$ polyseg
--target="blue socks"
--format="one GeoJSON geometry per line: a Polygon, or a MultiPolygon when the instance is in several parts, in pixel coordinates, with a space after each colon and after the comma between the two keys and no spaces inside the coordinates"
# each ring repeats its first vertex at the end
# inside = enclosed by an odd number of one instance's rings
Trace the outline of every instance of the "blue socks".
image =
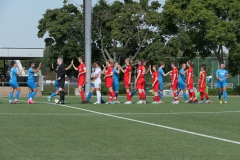
{"type": "Polygon", "coordinates": [[[86,100],[88,103],[90,99],[91,99],[92,93],[93,92],[90,92],[89,91],[88,96],[86,100]]]}
{"type": "Polygon", "coordinates": [[[31,97],[32,92],[29,92],[28,95],[28,100],[33,97],[31,97]]]}
{"type": "Polygon", "coordinates": [[[16,94],[16,99],[18,100],[20,93],[20,91],[17,91],[16,94]]]}
{"type": "Polygon", "coordinates": [[[221,99],[221,97],[222,93],[220,92],[218,92],[218,97],[220,101],[221,99]]]}
{"type": "Polygon", "coordinates": [[[131,97],[133,97],[136,93],[138,91],[132,91],[131,93],[131,97]]]}
{"type": "Polygon", "coordinates": [[[31,97],[32,98],[34,98],[37,93],[38,92],[33,91],[35,92],[32,92],[31,97]]]}
{"type": "Polygon", "coordinates": [[[163,93],[161,92],[159,92],[160,101],[161,100],[162,100],[163,93]]]}
{"type": "Polygon", "coordinates": [[[188,97],[186,93],[187,92],[183,92],[183,96],[185,101],[189,100],[188,99],[188,97]]]}
{"type": "Polygon", "coordinates": [[[118,96],[118,91],[115,91],[115,95],[117,99],[118,96]]]}
{"type": "Polygon", "coordinates": [[[9,96],[9,100],[13,101],[12,100],[13,96],[13,92],[10,92],[9,96]]]}
{"type": "Polygon", "coordinates": [[[56,92],[55,92],[51,94],[50,97],[51,98],[52,98],[56,96],[56,92]]]}
{"type": "Polygon", "coordinates": [[[225,90],[223,91],[224,101],[227,101],[228,99],[227,95],[227,91],[225,90]]]}

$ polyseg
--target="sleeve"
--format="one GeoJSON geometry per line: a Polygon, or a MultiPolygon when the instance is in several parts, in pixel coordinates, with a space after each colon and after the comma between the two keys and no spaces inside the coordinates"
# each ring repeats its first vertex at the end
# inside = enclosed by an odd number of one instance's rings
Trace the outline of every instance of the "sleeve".
{"type": "Polygon", "coordinates": [[[32,72],[33,74],[34,69],[32,68],[31,67],[30,72],[32,72]]]}
{"type": "Polygon", "coordinates": [[[83,68],[83,70],[86,71],[86,65],[84,63],[83,68]]]}
{"type": "Polygon", "coordinates": [[[160,73],[162,75],[164,75],[164,72],[161,68],[160,73]]]}
{"type": "Polygon", "coordinates": [[[218,69],[216,72],[216,75],[218,75],[218,69]]]}

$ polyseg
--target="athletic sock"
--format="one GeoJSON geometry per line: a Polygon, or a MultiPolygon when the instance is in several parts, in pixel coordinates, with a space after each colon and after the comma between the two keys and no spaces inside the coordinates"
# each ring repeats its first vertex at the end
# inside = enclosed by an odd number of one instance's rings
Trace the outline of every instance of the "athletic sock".
{"type": "Polygon", "coordinates": [[[192,91],[192,94],[191,92],[193,99],[196,99],[196,95],[194,91],[192,91]]]}
{"type": "Polygon", "coordinates": [[[202,91],[200,94],[200,98],[203,102],[204,96],[203,92],[202,91]]]}
{"type": "Polygon", "coordinates": [[[28,101],[31,97],[32,92],[29,92],[28,95],[28,101]]]}
{"type": "Polygon", "coordinates": [[[162,99],[163,93],[161,91],[159,95],[159,96],[162,101],[162,99]]]}
{"type": "Polygon", "coordinates": [[[51,98],[52,98],[56,96],[56,92],[55,92],[51,94],[50,97],[51,98]]]}
{"type": "Polygon", "coordinates": [[[17,90],[15,99],[19,100],[18,99],[20,94],[20,91],[18,91],[17,90]]]}
{"type": "Polygon", "coordinates": [[[58,92],[60,93],[60,101],[63,101],[63,91],[58,92]]]}
{"type": "Polygon", "coordinates": [[[127,99],[127,101],[131,101],[131,93],[129,92],[126,93],[127,99]]]}
{"type": "Polygon", "coordinates": [[[10,92],[9,96],[9,100],[12,101],[13,97],[13,92],[10,92]]]}
{"type": "Polygon", "coordinates": [[[33,99],[37,93],[38,92],[33,91],[35,92],[32,92],[31,97],[33,99]]]}
{"type": "Polygon", "coordinates": [[[178,96],[176,90],[174,93],[174,100],[177,101],[178,101],[178,96]]]}
{"type": "Polygon", "coordinates": [[[114,101],[118,101],[117,100],[115,93],[113,92],[114,91],[110,92],[110,95],[113,97],[114,101]]]}
{"type": "Polygon", "coordinates": [[[186,92],[183,92],[183,96],[185,101],[189,100],[188,99],[186,92]]]}
{"type": "Polygon", "coordinates": [[[220,101],[221,99],[221,97],[222,93],[220,92],[218,92],[218,97],[220,101]]]}
{"type": "Polygon", "coordinates": [[[140,101],[142,98],[142,92],[138,92],[140,93],[138,94],[139,96],[140,101]]]}
{"type": "Polygon", "coordinates": [[[115,91],[115,95],[117,99],[118,96],[118,91],[115,91]]]}
{"type": "Polygon", "coordinates": [[[110,92],[108,92],[108,96],[109,102],[112,102],[112,97],[110,92]]]}
{"type": "Polygon", "coordinates": [[[100,91],[96,91],[97,95],[97,99],[98,103],[101,103],[101,92],[100,91]]]}
{"type": "Polygon", "coordinates": [[[204,95],[207,100],[209,100],[209,96],[208,93],[205,92],[204,95]]]}
{"type": "Polygon", "coordinates": [[[224,101],[227,101],[228,99],[227,91],[225,90],[223,91],[224,101]]]}
{"type": "Polygon", "coordinates": [[[85,100],[84,92],[82,91],[78,92],[80,93],[82,101],[86,101],[85,100]]]}
{"type": "Polygon", "coordinates": [[[136,93],[138,91],[132,91],[131,93],[131,97],[133,97],[136,93]]]}
{"type": "Polygon", "coordinates": [[[88,102],[89,102],[93,93],[91,91],[90,93],[89,91],[88,96],[86,100],[88,102]]]}

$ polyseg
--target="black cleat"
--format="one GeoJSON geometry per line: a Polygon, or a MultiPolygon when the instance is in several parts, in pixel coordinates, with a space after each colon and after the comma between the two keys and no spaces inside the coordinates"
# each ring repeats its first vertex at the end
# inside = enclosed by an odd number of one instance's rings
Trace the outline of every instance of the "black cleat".
{"type": "Polygon", "coordinates": [[[86,101],[82,101],[82,102],[79,103],[81,104],[87,104],[87,102],[86,101]]]}
{"type": "Polygon", "coordinates": [[[65,102],[64,101],[60,101],[56,104],[65,104],[65,102]]]}

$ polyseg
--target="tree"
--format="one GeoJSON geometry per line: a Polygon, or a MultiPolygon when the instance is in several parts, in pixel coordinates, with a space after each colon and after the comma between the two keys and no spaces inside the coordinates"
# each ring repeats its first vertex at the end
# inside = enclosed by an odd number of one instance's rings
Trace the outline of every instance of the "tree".
{"type": "Polygon", "coordinates": [[[98,4],[93,8],[93,40],[98,48],[101,52],[104,59],[112,59],[119,62],[127,57],[131,57],[134,61],[136,57],[140,57],[139,53],[140,54],[153,39],[155,39],[154,34],[156,31],[156,24],[158,24],[160,15],[158,12],[160,5],[157,1],[152,2],[151,5],[148,5],[148,1],[144,0],[139,3],[129,0],[123,3],[116,1],[112,4],[107,4],[105,0],[100,0],[98,4]]]}
{"type": "MultiPolygon", "coordinates": [[[[72,4],[64,4],[62,8],[52,10],[48,9],[41,20],[39,20],[38,30],[38,37],[42,39],[46,33],[49,36],[45,40],[45,44],[47,48],[47,52],[44,53],[49,55],[48,56],[50,60],[48,64],[50,66],[54,62],[55,62],[58,57],[63,57],[65,63],[69,65],[71,60],[83,55],[83,14],[72,4]]],[[[70,70],[66,73],[69,75],[77,75],[77,73],[70,70]]]]}
{"type": "Polygon", "coordinates": [[[224,49],[225,48],[229,51],[228,56],[228,62],[226,66],[229,70],[232,75],[236,75],[240,73],[239,67],[240,63],[240,58],[239,54],[240,48],[239,44],[240,40],[240,35],[239,31],[240,23],[240,13],[239,8],[240,6],[239,1],[235,0],[230,1],[220,0],[213,0],[209,1],[201,0],[167,0],[164,6],[163,15],[163,21],[162,26],[164,33],[179,40],[181,50],[185,56],[189,56],[191,58],[195,57],[197,52],[202,58],[207,57],[213,54],[217,57],[219,63],[223,63],[224,49]],[[185,35],[185,38],[181,39],[181,35],[185,35]]]}

